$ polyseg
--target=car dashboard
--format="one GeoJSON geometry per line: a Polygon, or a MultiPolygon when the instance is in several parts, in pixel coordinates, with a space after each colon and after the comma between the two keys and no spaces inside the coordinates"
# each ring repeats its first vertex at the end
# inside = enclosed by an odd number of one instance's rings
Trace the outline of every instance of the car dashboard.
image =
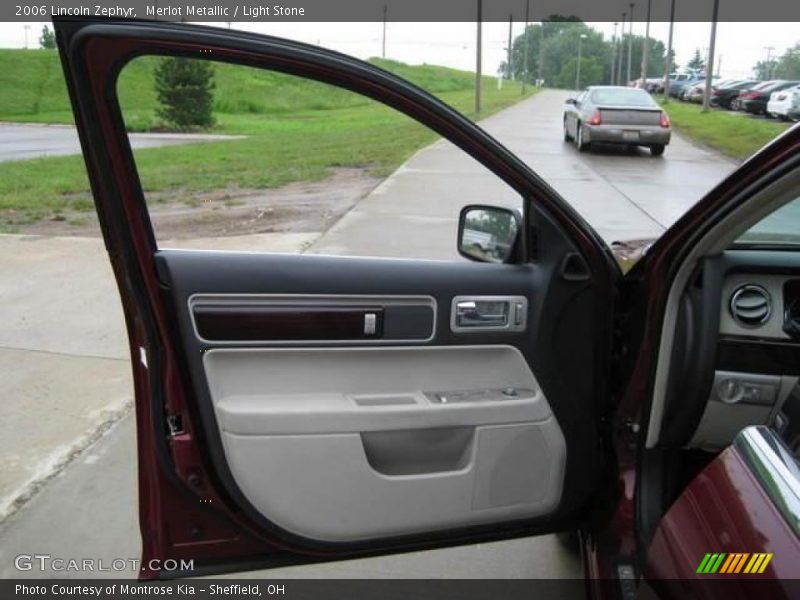
{"type": "Polygon", "coordinates": [[[713,376],[705,375],[703,388],[707,399],[702,415],[687,446],[693,448],[715,451],[729,445],[740,430],[752,425],[765,425],[773,428],[796,454],[800,446],[800,273],[800,253],[792,251],[742,250],[733,249],[718,257],[707,259],[701,280],[699,298],[706,298],[706,307],[694,311],[695,324],[712,335],[707,326],[717,324],[715,344],[706,342],[705,347],[713,351],[713,376]],[[714,295],[717,297],[717,315],[712,308],[714,295]]]}

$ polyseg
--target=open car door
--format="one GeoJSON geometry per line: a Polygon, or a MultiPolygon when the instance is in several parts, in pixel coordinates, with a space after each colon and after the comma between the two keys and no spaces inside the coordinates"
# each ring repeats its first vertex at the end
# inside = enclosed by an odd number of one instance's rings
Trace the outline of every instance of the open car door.
{"type": "Polygon", "coordinates": [[[135,386],[144,578],[164,576],[155,566],[168,559],[194,559],[194,574],[448,545],[576,528],[588,519],[616,478],[601,424],[609,409],[608,391],[612,338],[612,311],[619,272],[610,252],[592,229],[531,170],[478,127],[424,91],[368,63],[313,46],[247,33],[164,22],[56,19],[55,31],[102,230],[119,289],[127,323],[135,386]],[[116,78],[127,61],[141,55],[182,56],[267,69],[331,84],[363,95],[407,114],[471,155],[522,196],[524,209],[512,255],[506,262],[434,261],[163,249],[157,245],[116,94],[116,78]]]}

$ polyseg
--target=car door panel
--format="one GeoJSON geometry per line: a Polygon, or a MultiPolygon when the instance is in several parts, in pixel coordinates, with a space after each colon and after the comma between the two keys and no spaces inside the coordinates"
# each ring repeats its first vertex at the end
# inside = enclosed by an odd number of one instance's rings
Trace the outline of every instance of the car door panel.
{"type": "MultiPolygon", "coordinates": [[[[209,441],[214,439],[219,466],[256,515],[312,543],[354,542],[557,514],[562,499],[568,451],[559,417],[571,428],[588,418],[558,402],[558,417],[534,374],[538,370],[534,356],[550,333],[540,326],[545,294],[536,292],[545,270],[532,265],[501,265],[319,256],[261,255],[160,249],[157,256],[162,283],[169,291],[193,375],[193,385],[204,402],[203,419],[209,441]],[[321,330],[307,332],[307,339],[263,339],[205,339],[197,329],[196,308],[213,304],[252,316],[258,307],[278,307],[300,312],[310,307],[359,307],[362,315],[384,312],[384,335],[408,319],[400,309],[423,311],[416,339],[358,338],[327,340],[321,330]],[[525,330],[453,331],[452,322],[453,297],[526,298],[525,330]],[[297,499],[297,488],[315,490],[302,501],[297,499]]],[[[586,465],[573,464],[573,476],[591,477],[586,465]]]]}
{"type": "Polygon", "coordinates": [[[427,94],[377,68],[333,52],[265,36],[168,23],[56,19],[59,44],[102,227],[126,312],[136,388],[143,560],[191,556],[228,570],[242,564],[279,564],[558,530],[587,518],[597,489],[614,477],[599,425],[609,407],[607,393],[613,300],[619,272],[602,241],[545,183],[482,131],[427,94]],[[466,151],[521,194],[526,209],[521,232],[522,264],[502,264],[159,249],[155,239],[112,82],[128,59],[143,54],[198,56],[274,69],[336,84],[379,100],[418,119],[466,151]],[[507,327],[453,328],[459,298],[508,299],[507,327]]]}

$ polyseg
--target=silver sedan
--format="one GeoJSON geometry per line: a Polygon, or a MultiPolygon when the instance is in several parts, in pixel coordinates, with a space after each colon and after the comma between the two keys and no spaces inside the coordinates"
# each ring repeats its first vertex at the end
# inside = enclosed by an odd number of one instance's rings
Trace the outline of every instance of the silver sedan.
{"type": "Polygon", "coordinates": [[[633,147],[641,146],[648,147],[654,156],[662,156],[671,136],[671,126],[668,116],[651,97],[648,93],[641,89],[615,86],[591,86],[577,96],[566,101],[564,113],[564,141],[573,141],[580,152],[588,149],[592,143],[618,144],[633,147]]]}

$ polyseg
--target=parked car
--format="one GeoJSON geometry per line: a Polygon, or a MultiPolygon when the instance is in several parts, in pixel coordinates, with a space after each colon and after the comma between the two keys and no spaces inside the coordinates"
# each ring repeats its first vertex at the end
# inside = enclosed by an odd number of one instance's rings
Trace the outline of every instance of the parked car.
{"type": "Polygon", "coordinates": [[[742,90],[751,87],[758,82],[751,80],[743,80],[722,86],[717,86],[712,92],[710,100],[710,104],[731,110],[733,101],[736,100],[742,90]]]}
{"type": "Polygon", "coordinates": [[[662,155],[670,141],[671,129],[669,118],[648,93],[639,88],[629,88],[617,86],[592,86],[576,97],[567,100],[563,118],[564,141],[574,141],[577,150],[582,151],[589,149],[592,143],[616,144],[631,147],[643,146],[649,148],[654,157],[662,155]]]}
{"type": "MultiPolygon", "coordinates": [[[[798,105],[798,102],[793,103],[793,107],[789,110],[787,115],[790,120],[795,121],[800,121],[800,105],[798,105]]],[[[795,92],[795,97],[797,94],[795,92]]]]}
{"type": "Polygon", "coordinates": [[[752,114],[765,114],[767,103],[772,93],[778,91],[800,84],[800,81],[794,81],[776,80],[769,85],[756,89],[752,89],[742,92],[739,97],[739,103],[743,110],[752,114]]]}
{"type": "Polygon", "coordinates": [[[800,84],[777,91],[771,93],[766,109],[767,115],[784,120],[788,120],[791,114],[796,113],[800,107],[800,84]]]}
{"type": "Polygon", "coordinates": [[[688,95],[690,91],[696,87],[703,89],[699,86],[704,86],[705,82],[705,78],[701,78],[682,87],[678,95],[678,98],[683,101],[688,101],[688,95]]]}
{"type": "Polygon", "coordinates": [[[678,98],[680,94],[683,90],[684,86],[697,82],[699,78],[693,77],[684,77],[686,78],[675,80],[671,80],[668,92],[669,96],[673,97],[678,98]]]}
{"type": "Polygon", "coordinates": [[[642,83],[641,79],[637,80],[637,86],[652,94],[662,93],[664,88],[664,82],[663,78],[648,78],[644,80],[644,83],[642,83]]]}
{"type": "MultiPolygon", "coordinates": [[[[706,80],[702,80],[697,83],[685,88],[681,99],[694,103],[702,103],[705,92],[706,80]]],[[[717,79],[712,79],[712,88],[720,83],[721,80],[717,79]]]]}
{"type": "MultiPolygon", "coordinates": [[[[545,180],[482,129],[432,95],[375,65],[323,48],[259,34],[163,21],[55,17],[55,33],[99,220],[126,318],[134,385],[137,434],[141,579],[197,576],[475,543],[575,529],[592,599],[659,597],[791,599],[800,561],[800,416],[800,394],[794,386],[800,373],[799,127],[794,127],[743,163],[665,231],[625,275],[604,240],[545,180]],[[521,195],[523,212],[487,205],[462,207],[454,243],[467,262],[164,248],[157,244],[116,93],[117,69],[139,55],[184,56],[196,50],[231,63],[284,73],[345,88],[410,116],[452,142],[521,195]],[[470,253],[469,240],[461,237],[470,220],[494,223],[505,234],[503,261],[470,253]],[[161,566],[193,559],[180,573],[161,566]]],[[[643,90],[591,87],[603,111],[661,128],[643,90]]]]}
{"type": "Polygon", "coordinates": [[[757,82],[750,86],[741,89],[738,94],[731,102],[731,110],[740,111],[744,110],[742,103],[742,98],[743,94],[748,94],[753,92],[760,91],[778,82],[775,80],[765,81],[757,82]]]}

